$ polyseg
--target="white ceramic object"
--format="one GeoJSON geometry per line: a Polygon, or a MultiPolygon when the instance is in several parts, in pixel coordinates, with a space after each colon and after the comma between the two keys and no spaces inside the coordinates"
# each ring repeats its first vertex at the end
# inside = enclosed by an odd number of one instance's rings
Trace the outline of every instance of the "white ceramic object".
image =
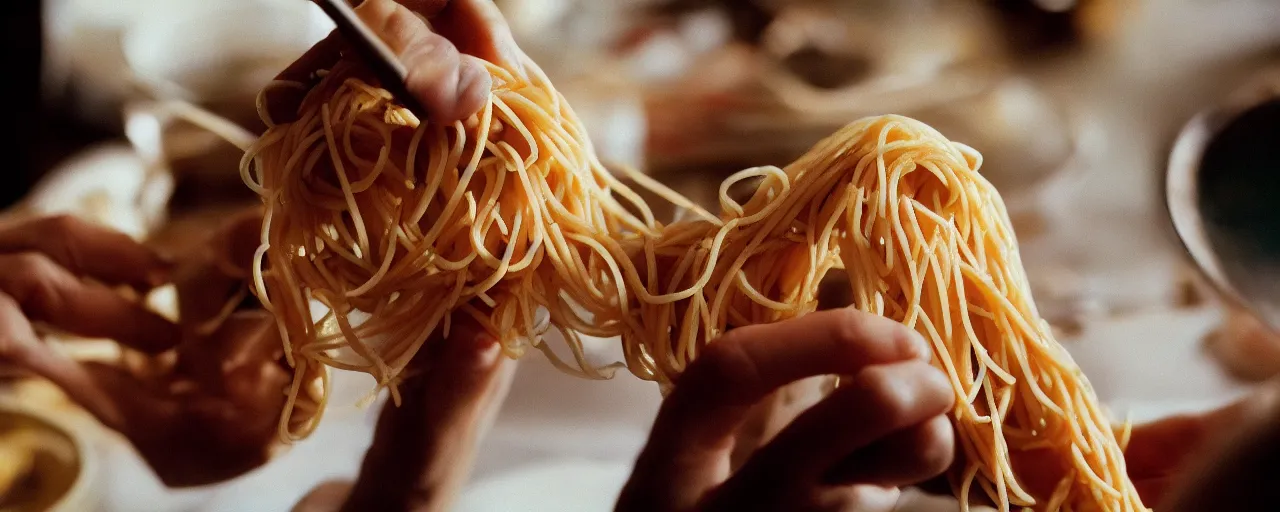
{"type": "Polygon", "coordinates": [[[8,413],[28,416],[57,430],[69,440],[79,460],[79,469],[75,481],[63,496],[47,512],[92,512],[98,509],[99,494],[101,482],[100,456],[91,444],[92,435],[89,428],[73,419],[42,411],[9,398],[0,398],[0,410],[8,413]]]}
{"type": "Polygon", "coordinates": [[[123,38],[123,54],[134,76],[155,98],[193,101],[225,101],[245,97],[250,98],[277,73],[327,34],[334,26],[313,3],[286,0],[230,0],[218,2],[158,2],[130,25],[123,38]]]}
{"type": "Polygon", "coordinates": [[[166,206],[173,188],[172,178],[165,172],[150,172],[146,162],[127,145],[110,143],[89,149],[73,157],[42,179],[24,201],[29,212],[37,215],[72,214],[123,232],[139,240],[143,239],[166,219],[166,206]]]}

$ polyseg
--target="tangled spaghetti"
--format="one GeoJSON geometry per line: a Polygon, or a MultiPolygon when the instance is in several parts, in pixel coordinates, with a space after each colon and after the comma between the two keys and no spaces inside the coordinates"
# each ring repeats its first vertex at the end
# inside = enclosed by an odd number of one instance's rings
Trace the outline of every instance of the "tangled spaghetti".
{"type": "MultiPolygon", "coordinates": [[[[470,314],[496,336],[513,358],[536,346],[562,369],[587,378],[608,378],[617,365],[597,369],[585,361],[579,335],[621,338],[627,370],[644,379],[670,384],[707,343],[734,326],[780,321],[814,311],[819,282],[833,268],[847,269],[856,308],[902,321],[930,339],[959,399],[952,415],[964,453],[952,482],[963,503],[979,499],[975,487],[1003,510],[1025,505],[1047,510],[1143,510],[1141,502],[1126,474],[1121,446],[1087,382],[1035,311],[1006,212],[995,189],[978,174],[980,155],[914,120],[893,116],[861,119],[832,136],[787,168],[765,167],[738,172],[721,187],[721,215],[713,215],[641,175],[632,176],[642,185],[695,214],[695,219],[666,225],[657,221],[644,202],[597,161],[582,125],[536,65],[525,60],[520,69],[489,68],[495,83],[490,101],[473,122],[437,125],[421,122],[350,66],[338,65],[306,96],[295,122],[274,124],[244,157],[243,178],[264,200],[266,211],[255,274],[255,292],[276,317],[299,380],[322,367],[368,372],[393,391],[400,372],[431,335],[448,331],[451,313],[470,314]],[[1015,452],[1037,450],[1065,467],[1056,490],[1038,495],[1021,484],[1012,463],[1015,452]],[[550,329],[562,331],[576,361],[564,363],[541,340],[550,329]],[[738,204],[728,196],[729,185],[748,178],[761,181],[751,200],[738,204]]],[[[289,421],[300,383],[295,383],[281,433],[300,438],[313,426],[289,421]]]]}

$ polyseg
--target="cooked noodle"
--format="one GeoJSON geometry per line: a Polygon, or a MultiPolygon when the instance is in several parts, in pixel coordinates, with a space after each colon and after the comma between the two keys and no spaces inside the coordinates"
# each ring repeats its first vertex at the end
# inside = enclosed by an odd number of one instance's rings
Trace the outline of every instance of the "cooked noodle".
{"type": "MultiPolygon", "coordinates": [[[[535,64],[524,60],[519,70],[490,66],[495,88],[482,112],[469,122],[440,125],[420,121],[349,65],[339,64],[308,94],[293,122],[272,125],[244,157],[242,172],[247,184],[263,197],[266,213],[254,277],[256,295],[277,317],[289,360],[299,371],[332,368],[368,372],[397,399],[395,383],[410,360],[433,335],[447,333],[452,313],[468,314],[497,337],[511,358],[539,348],[559,369],[598,380],[622,365],[638,377],[669,386],[706,344],[732,327],[785,320],[816,310],[819,283],[832,268],[846,268],[852,284],[854,307],[903,322],[933,342],[936,362],[950,377],[958,399],[953,415],[963,452],[952,482],[963,503],[979,500],[979,491],[1000,507],[1061,505],[1064,510],[1142,510],[1142,504],[1125,472],[1122,449],[1090,386],[1035,311],[1003,201],[979,173],[980,155],[916,121],[894,116],[863,118],[828,138],[788,168],[762,167],[734,174],[721,188],[719,217],[640,175],[635,181],[698,217],[666,225],[656,220],[645,203],[597,161],[582,124],[535,64]],[[1056,491],[1038,496],[1021,484],[1012,463],[1014,453],[1034,449],[1066,468],[1056,491]],[[626,361],[603,368],[587,363],[582,336],[620,337],[626,361]],[[551,328],[562,332],[574,361],[564,362],[541,340],[551,328]],[[727,194],[731,184],[749,179],[762,181],[751,199],[740,205],[727,194]]],[[[293,394],[281,423],[282,435],[297,439],[315,425],[291,422],[293,394]]]]}

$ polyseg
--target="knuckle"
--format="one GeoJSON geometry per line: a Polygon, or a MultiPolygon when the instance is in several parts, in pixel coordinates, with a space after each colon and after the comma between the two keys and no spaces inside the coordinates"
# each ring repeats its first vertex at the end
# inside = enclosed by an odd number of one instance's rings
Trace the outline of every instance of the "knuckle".
{"type": "Polygon", "coordinates": [[[869,352],[882,355],[873,359],[908,357],[915,358],[926,357],[929,352],[915,331],[893,320],[850,308],[842,308],[840,312],[834,332],[835,341],[843,355],[847,357],[858,357],[865,358],[869,352]]]}
{"type": "Polygon", "coordinates": [[[384,8],[373,14],[381,20],[383,32],[393,42],[398,42],[403,45],[417,39],[420,33],[427,30],[426,26],[413,12],[401,5],[386,3],[384,8]]]}
{"type": "Polygon", "coordinates": [[[86,228],[86,223],[79,218],[68,214],[59,214],[43,218],[38,223],[37,227],[47,242],[45,249],[51,256],[65,262],[72,267],[78,266],[79,261],[75,249],[76,245],[75,240],[81,237],[83,232],[86,228]]]}
{"type": "Polygon", "coordinates": [[[878,421],[893,429],[904,427],[913,422],[919,396],[915,385],[907,379],[903,379],[898,372],[882,366],[866,368],[855,377],[855,388],[865,402],[868,411],[872,412],[878,421]]]}
{"type": "Polygon", "coordinates": [[[843,348],[858,348],[865,342],[869,323],[874,321],[877,317],[852,308],[841,308],[837,320],[837,325],[834,331],[835,341],[843,348]]]}
{"type": "Polygon", "coordinates": [[[940,413],[947,411],[953,407],[957,399],[955,390],[950,379],[944,371],[926,363],[921,362],[916,363],[919,368],[918,372],[922,387],[922,394],[927,397],[932,407],[931,411],[940,413]]]}
{"type": "MultiPolygon", "coordinates": [[[[22,353],[22,348],[21,337],[16,335],[14,331],[19,327],[12,322],[0,329],[0,358],[12,358],[17,359],[21,357],[22,353]]],[[[8,317],[10,312],[19,310],[20,306],[14,299],[7,294],[0,293],[0,311],[3,311],[4,316],[8,317]]]]}
{"type": "Polygon", "coordinates": [[[81,220],[73,215],[67,214],[57,214],[45,217],[38,222],[39,227],[44,233],[59,236],[67,236],[79,230],[83,224],[81,220]]]}
{"type": "Polygon", "coordinates": [[[761,377],[754,362],[744,348],[740,329],[730,332],[708,346],[701,356],[690,367],[688,373],[694,378],[688,379],[693,382],[704,382],[722,389],[757,389],[761,384],[761,377]]]}
{"type": "Polygon", "coordinates": [[[895,488],[884,488],[872,485],[856,485],[831,493],[817,510],[887,510],[889,506],[896,510],[898,508],[892,504],[897,503],[899,491],[895,488]]]}
{"type": "Polygon", "coordinates": [[[45,256],[34,253],[25,253],[17,256],[13,263],[13,270],[15,278],[11,283],[9,292],[18,303],[31,307],[36,307],[43,310],[56,309],[61,301],[60,284],[60,276],[57,265],[45,256]]]}
{"type": "Polygon", "coordinates": [[[405,62],[408,70],[405,81],[407,88],[433,111],[448,111],[451,115],[459,100],[460,58],[452,45],[444,40],[421,40],[416,42],[406,55],[405,62]]]}
{"type": "Polygon", "coordinates": [[[456,47],[447,40],[423,28],[418,32],[409,32],[410,29],[406,28],[403,50],[402,54],[411,75],[414,69],[449,69],[443,64],[451,64],[455,66],[460,60],[460,54],[456,47]]]}
{"type": "Polygon", "coordinates": [[[936,416],[921,426],[919,436],[913,451],[914,462],[919,471],[934,476],[947,470],[951,465],[955,457],[954,430],[948,418],[944,416],[936,416]]]}
{"type": "Polygon", "coordinates": [[[880,421],[893,425],[901,425],[907,423],[907,417],[914,399],[913,393],[893,374],[883,367],[873,367],[863,370],[856,378],[856,389],[860,391],[867,402],[869,411],[874,411],[880,421]]]}
{"type": "Polygon", "coordinates": [[[449,0],[399,0],[399,3],[416,13],[429,17],[437,14],[447,6],[449,0]]]}
{"type": "Polygon", "coordinates": [[[24,282],[41,281],[46,280],[55,265],[49,258],[41,254],[32,252],[18,254],[13,261],[11,270],[17,275],[22,278],[24,282]]]}

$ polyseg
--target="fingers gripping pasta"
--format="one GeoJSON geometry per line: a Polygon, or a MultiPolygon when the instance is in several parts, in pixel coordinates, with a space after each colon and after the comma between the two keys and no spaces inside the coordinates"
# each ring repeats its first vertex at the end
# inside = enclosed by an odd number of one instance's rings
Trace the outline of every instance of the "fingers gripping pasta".
{"type": "Polygon", "coordinates": [[[742,171],[722,187],[723,223],[695,222],[671,225],[647,251],[676,261],[649,275],[670,275],[677,289],[694,290],[693,298],[663,308],[635,292],[643,332],[622,332],[624,347],[655,358],[627,362],[640,375],[668,383],[706,342],[733,326],[772,322],[814,311],[818,284],[830,269],[842,266],[850,277],[854,308],[900,321],[933,343],[936,364],[949,374],[958,399],[952,416],[963,453],[952,479],[957,495],[966,506],[980,492],[1002,510],[1033,506],[1041,510],[1146,510],[1126,473],[1121,444],[1088,382],[1036,311],[1007,213],[998,192],[977,172],[982,158],[975,150],[950,141],[923,123],[896,115],[858,120],[822,142],[784,170],[771,168],[742,171]],[[1059,469],[1056,488],[1038,493],[1021,485],[1014,464],[1020,454],[1041,459],[1040,466],[1059,469]],[[754,176],[764,177],[756,193],[743,205],[734,204],[726,192],[731,181],[754,176]]]}
{"type": "MultiPolygon", "coordinates": [[[[525,59],[518,70],[489,66],[495,85],[484,110],[469,122],[440,125],[419,121],[353,67],[339,64],[309,91],[294,122],[274,124],[244,155],[242,177],[262,197],[266,211],[255,273],[255,294],[276,316],[288,356],[303,380],[322,367],[368,372],[392,391],[403,369],[431,335],[447,333],[452,313],[468,314],[497,337],[512,358],[538,347],[561,369],[586,378],[608,378],[618,366],[667,387],[707,344],[731,327],[779,321],[814,311],[819,283],[831,268],[844,268],[849,275],[856,308],[898,320],[931,340],[937,365],[949,374],[958,399],[953,418],[963,452],[952,477],[955,491],[965,505],[985,497],[1005,511],[1017,506],[1049,510],[1144,510],[1125,469],[1121,446],[1085,378],[1036,313],[1007,214],[995,189],[978,174],[980,155],[914,120],[888,115],[857,120],[784,169],[765,167],[741,171],[721,187],[721,214],[715,216],[640,174],[632,180],[697,216],[667,225],[657,221],[643,200],[599,163],[577,117],[535,64],[525,59]],[[1057,488],[1046,492],[1025,488],[1014,465],[1017,454],[1033,449],[1061,468],[1057,488]],[[626,361],[599,369],[585,362],[581,336],[620,337],[626,361]],[[552,328],[563,333],[575,361],[560,361],[541,339],[552,328]],[[748,178],[760,180],[755,194],[742,205],[729,198],[729,185],[748,178]]],[[[305,437],[316,422],[290,421],[300,384],[296,382],[280,426],[284,437],[305,437]]]]}
{"type": "Polygon", "coordinates": [[[787,169],[795,197],[782,203],[824,204],[810,211],[829,212],[799,220],[805,227],[837,225],[836,234],[821,234],[818,238],[837,237],[842,261],[853,288],[854,308],[896,319],[921,333],[934,347],[935,363],[948,373],[958,397],[953,416],[964,461],[953,481],[958,496],[966,505],[977,487],[1003,510],[1034,506],[1042,510],[1146,510],[1127,474],[1121,445],[1087,380],[1035,310],[1008,215],[996,189],[978,173],[981,155],[919,122],[891,115],[858,121],[823,142],[787,169]],[[1056,490],[1038,497],[1021,485],[1013,464],[1019,451],[1049,459],[1045,467],[1063,467],[1056,490]]]}
{"type": "MultiPolygon", "coordinates": [[[[578,333],[610,333],[611,320],[593,320],[592,313],[613,313],[625,291],[621,284],[596,277],[609,273],[613,254],[628,238],[651,237],[658,227],[646,205],[599,164],[585,137],[585,130],[538,69],[530,64],[530,76],[491,66],[496,84],[491,100],[474,124],[428,125],[390,101],[390,94],[362,82],[353,66],[336,66],[306,98],[296,121],[272,126],[242,160],[242,174],[249,186],[262,196],[267,210],[255,270],[256,294],[277,317],[291,362],[367,372],[389,385],[432,333],[448,331],[451,312],[457,310],[475,317],[493,333],[500,333],[509,356],[519,356],[549,328],[561,328],[582,364],[578,333]],[[616,197],[628,198],[639,214],[631,214],[616,197]],[[312,311],[312,300],[324,305],[326,311],[312,311]]],[[[609,370],[578,364],[582,376],[604,378],[609,370]]]]}

